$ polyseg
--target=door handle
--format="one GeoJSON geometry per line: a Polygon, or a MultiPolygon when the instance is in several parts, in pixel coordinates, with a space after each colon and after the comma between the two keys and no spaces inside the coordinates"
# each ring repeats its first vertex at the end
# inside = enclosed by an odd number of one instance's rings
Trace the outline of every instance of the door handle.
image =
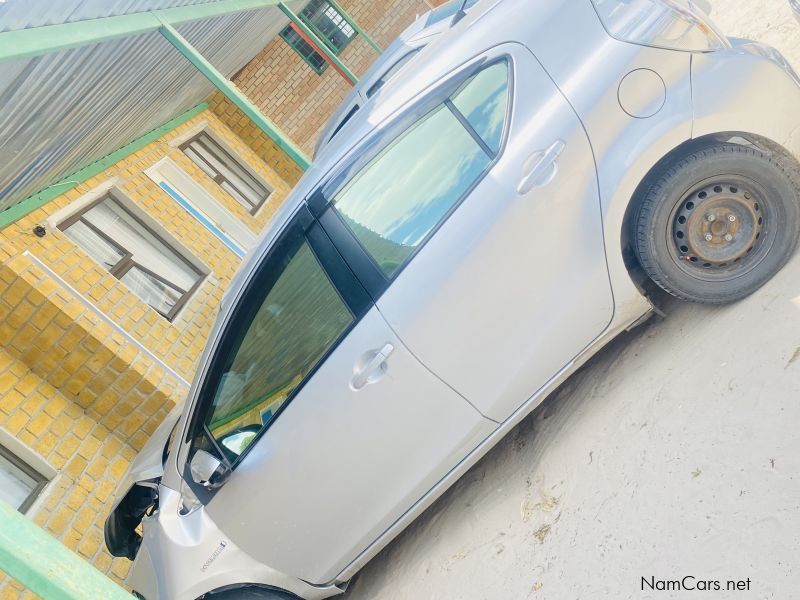
{"type": "Polygon", "coordinates": [[[523,167],[523,176],[519,183],[517,190],[519,194],[524,194],[536,187],[541,187],[550,183],[554,178],[558,170],[557,160],[567,146],[563,140],[557,139],[550,147],[543,151],[539,151],[530,156],[523,167]]]}
{"type": "Polygon", "coordinates": [[[375,383],[386,370],[386,361],[394,350],[394,345],[387,343],[379,350],[373,351],[371,356],[364,365],[355,369],[355,372],[350,382],[351,389],[355,391],[359,391],[371,383],[375,383]]]}

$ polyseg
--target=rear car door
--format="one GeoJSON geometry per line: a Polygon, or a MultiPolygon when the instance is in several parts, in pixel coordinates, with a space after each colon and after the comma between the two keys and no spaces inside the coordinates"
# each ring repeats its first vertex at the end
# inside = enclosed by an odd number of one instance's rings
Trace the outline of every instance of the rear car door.
{"type": "Polygon", "coordinates": [[[212,493],[192,483],[197,496],[204,498],[205,510],[233,544],[271,568],[316,584],[330,581],[490,433],[496,426],[422,366],[392,331],[310,212],[303,207],[254,275],[236,305],[212,359],[193,421],[193,450],[202,449],[224,459],[232,471],[221,488],[212,493]]]}
{"type": "Polygon", "coordinates": [[[562,369],[606,328],[613,314],[613,300],[607,271],[596,172],[589,140],[570,105],[529,50],[511,42],[484,52],[441,84],[442,93],[427,105],[409,110],[419,115],[396,136],[361,160],[358,174],[342,186],[331,185],[317,203],[321,221],[371,292],[383,317],[419,360],[494,421],[503,421],[562,369]]]}

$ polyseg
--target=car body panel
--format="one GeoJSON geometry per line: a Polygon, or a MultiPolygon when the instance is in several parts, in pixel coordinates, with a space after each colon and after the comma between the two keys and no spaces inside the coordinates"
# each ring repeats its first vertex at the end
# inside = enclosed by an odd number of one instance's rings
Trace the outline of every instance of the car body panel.
{"type": "Polygon", "coordinates": [[[799,24],[800,22],[800,0],[789,0],[789,3],[792,10],[799,24]]]}
{"type": "Polygon", "coordinates": [[[511,66],[511,105],[506,145],[493,167],[453,212],[378,301],[378,307],[397,334],[423,363],[491,419],[503,421],[605,330],[613,314],[613,299],[607,274],[594,161],[588,139],[575,113],[527,48],[519,44],[501,44],[477,58],[487,63],[506,56],[511,66]],[[526,172],[526,164],[557,142],[565,143],[551,181],[520,194],[517,189],[526,172]]]}
{"type": "Polygon", "coordinates": [[[694,91],[694,137],[722,132],[741,132],[757,135],[772,141],[796,155],[800,155],[800,104],[797,91],[800,81],[796,72],[778,51],[767,45],[746,40],[732,39],[733,47],[710,56],[695,56],[692,65],[692,75],[694,91]],[[718,92],[722,85],[734,89],[736,93],[722,94],[718,92]]]}
{"type": "Polygon", "coordinates": [[[193,600],[212,590],[236,583],[260,584],[285,590],[309,600],[319,600],[341,593],[341,589],[334,586],[312,586],[295,577],[285,575],[259,562],[240,549],[231,539],[227,532],[221,531],[203,508],[185,516],[179,515],[180,493],[163,486],[159,489],[160,511],[158,517],[146,517],[142,523],[144,541],[126,583],[146,599],[193,600]]]}
{"type": "Polygon", "coordinates": [[[333,580],[353,556],[373,541],[497,427],[423,367],[395,335],[374,307],[337,347],[250,452],[228,481],[205,508],[209,516],[243,551],[274,568],[315,584],[333,580]],[[386,362],[387,371],[380,380],[356,392],[348,385],[361,355],[388,344],[395,348],[386,362]],[[292,515],[303,514],[302,519],[284,517],[290,507],[292,515]],[[257,521],[242,517],[255,514],[262,515],[257,521]],[[297,540],[313,540],[313,544],[296,544],[297,540]],[[283,483],[273,486],[263,484],[270,481],[283,483]]]}
{"type": "Polygon", "coordinates": [[[111,510],[115,510],[120,502],[131,488],[137,483],[160,480],[164,472],[164,462],[166,446],[172,432],[180,419],[184,407],[179,405],[167,415],[132,461],[118,483],[115,492],[115,502],[111,510]]]}

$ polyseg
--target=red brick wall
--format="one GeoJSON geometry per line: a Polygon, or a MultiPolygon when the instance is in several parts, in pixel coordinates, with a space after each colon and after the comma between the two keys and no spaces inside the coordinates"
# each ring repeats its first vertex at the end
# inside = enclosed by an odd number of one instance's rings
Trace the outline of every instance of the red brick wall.
{"type": "MultiPolygon", "coordinates": [[[[316,74],[289,45],[278,37],[270,42],[254,59],[235,76],[234,83],[299,146],[311,155],[319,131],[350,89],[349,83],[330,66],[320,75],[316,74]]],[[[415,18],[444,0],[340,0],[339,3],[382,48],[388,46],[415,18]]],[[[376,53],[361,36],[357,36],[339,56],[356,75],[362,74],[376,58],[376,53]]]]}

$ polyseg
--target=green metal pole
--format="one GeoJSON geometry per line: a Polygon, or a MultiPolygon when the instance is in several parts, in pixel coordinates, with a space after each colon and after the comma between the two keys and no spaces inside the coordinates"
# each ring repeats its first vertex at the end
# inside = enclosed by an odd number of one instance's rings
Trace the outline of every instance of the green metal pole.
{"type": "Polygon", "coordinates": [[[379,55],[382,53],[381,47],[376,43],[372,37],[367,34],[365,30],[363,30],[355,19],[341,7],[336,0],[327,0],[332,7],[341,14],[345,16],[347,20],[353,27],[368,43],[379,55]]]}
{"type": "Polygon", "coordinates": [[[0,501],[0,569],[39,596],[48,600],[134,600],[133,596],[45,532],[4,501],[0,501]]]}
{"type": "Polygon", "coordinates": [[[17,30],[0,33],[0,61],[28,58],[123,37],[127,37],[158,30],[164,21],[175,25],[250,10],[255,10],[275,6],[279,0],[215,0],[207,2],[169,8],[148,12],[142,12],[17,30]]]}
{"type": "Polygon", "coordinates": [[[303,169],[307,169],[311,162],[310,158],[298,147],[270,120],[231,82],[209,62],[170,24],[163,21],[159,30],[162,35],[179,51],[221,92],[250,119],[303,169]]]}
{"type": "Polygon", "coordinates": [[[339,71],[353,84],[358,83],[358,78],[350,70],[313,31],[283,2],[278,2],[278,8],[314,43],[330,62],[334,64],[339,71]]]}

